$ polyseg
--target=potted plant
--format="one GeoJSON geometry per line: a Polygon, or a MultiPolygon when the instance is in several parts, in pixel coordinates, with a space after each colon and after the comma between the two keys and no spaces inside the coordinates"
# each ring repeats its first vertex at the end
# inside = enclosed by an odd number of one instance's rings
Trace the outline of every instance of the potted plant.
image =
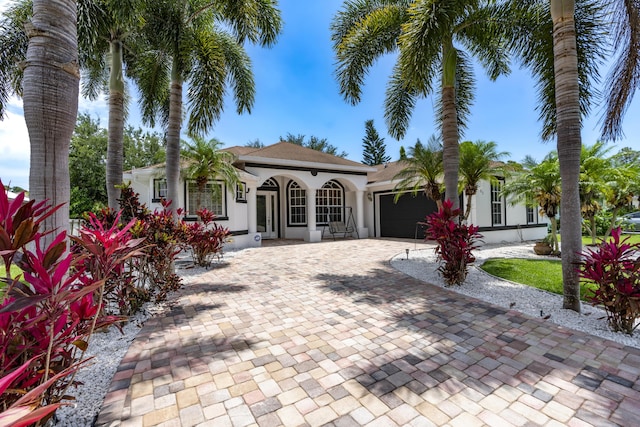
{"type": "Polygon", "coordinates": [[[536,242],[534,246],[534,252],[538,255],[550,255],[553,251],[553,236],[549,232],[545,238],[540,241],[536,242]]]}

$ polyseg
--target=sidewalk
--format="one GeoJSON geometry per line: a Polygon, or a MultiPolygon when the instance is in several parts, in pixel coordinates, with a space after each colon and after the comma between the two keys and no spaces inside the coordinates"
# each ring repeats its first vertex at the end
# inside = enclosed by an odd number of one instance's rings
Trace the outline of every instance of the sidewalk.
{"type": "Polygon", "coordinates": [[[636,425],[640,414],[640,350],[546,323],[420,282],[391,268],[388,260],[408,247],[406,242],[369,239],[257,248],[245,251],[222,266],[201,275],[184,288],[166,316],[149,320],[130,348],[114,378],[96,425],[105,426],[294,426],[301,425],[360,426],[420,426],[543,425],[547,426],[636,425]]]}

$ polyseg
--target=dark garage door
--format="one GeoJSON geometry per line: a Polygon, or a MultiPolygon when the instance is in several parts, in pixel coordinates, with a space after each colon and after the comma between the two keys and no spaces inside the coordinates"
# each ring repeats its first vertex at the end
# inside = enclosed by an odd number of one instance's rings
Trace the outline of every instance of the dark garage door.
{"type": "MultiPolygon", "coordinates": [[[[380,237],[414,238],[416,231],[416,223],[425,221],[426,216],[438,210],[435,202],[427,198],[424,193],[420,193],[414,197],[409,193],[401,196],[398,201],[394,204],[394,194],[388,194],[380,195],[380,237]]],[[[424,227],[418,227],[418,238],[425,238],[424,227]]]]}

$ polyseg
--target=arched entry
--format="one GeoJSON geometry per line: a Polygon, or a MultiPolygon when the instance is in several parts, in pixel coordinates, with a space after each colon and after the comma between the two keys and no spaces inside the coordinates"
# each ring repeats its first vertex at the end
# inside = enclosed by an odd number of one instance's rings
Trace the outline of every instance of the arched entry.
{"type": "Polygon", "coordinates": [[[279,198],[279,188],[278,184],[273,178],[269,178],[259,187],[256,195],[257,225],[257,232],[261,233],[263,239],[274,239],[279,237],[278,231],[279,229],[279,206],[278,202],[279,198]]]}

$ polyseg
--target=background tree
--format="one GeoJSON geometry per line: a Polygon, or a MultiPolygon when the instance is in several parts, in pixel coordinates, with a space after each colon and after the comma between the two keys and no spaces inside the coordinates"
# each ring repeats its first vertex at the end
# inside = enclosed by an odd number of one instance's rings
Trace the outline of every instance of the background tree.
{"type": "Polygon", "coordinates": [[[606,174],[605,178],[606,184],[603,188],[603,193],[607,204],[611,209],[611,221],[604,236],[604,240],[607,240],[618,219],[618,213],[623,209],[631,205],[633,201],[634,194],[638,194],[640,187],[640,166],[636,163],[628,163],[630,164],[618,165],[609,169],[606,174]]]}
{"type": "Polygon", "coordinates": [[[245,41],[265,46],[273,45],[281,28],[280,12],[274,0],[219,0],[204,4],[199,0],[147,1],[143,13],[145,24],[143,29],[144,39],[148,44],[136,58],[137,64],[130,70],[141,92],[141,108],[144,119],[153,126],[158,117],[166,126],[166,174],[168,199],[177,200],[180,169],[180,139],[183,115],[183,85],[188,83],[187,102],[187,130],[190,135],[197,136],[205,134],[220,117],[223,108],[227,85],[232,89],[237,113],[250,112],[255,98],[255,87],[250,59],[243,46],[245,41]]]}
{"type": "Polygon", "coordinates": [[[492,141],[488,142],[484,141],[465,141],[460,144],[460,185],[466,197],[466,207],[464,216],[464,220],[467,221],[471,211],[471,203],[473,196],[478,192],[478,185],[481,180],[496,181],[495,173],[505,168],[496,167],[496,162],[498,162],[504,157],[510,154],[506,152],[498,152],[496,143],[492,141]]]}
{"type": "MultiPolygon", "coordinates": [[[[85,113],[79,115],[70,146],[69,165],[71,190],[70,199],[70,217],[79,218],[87,211],[96,211],[108,205],[108,200],[106,188],[106,161],[108,140],[107,129],[101,126],[99,119],[94,119],[89,114],[85,113]]],[[[124,150],[125,154],[124,163],[126,169],[149,166],[164,162],[164,151],[161,134],[145,131],[128,126],[125,128],[124,143],[124,150]]]]}
{"type": "Polygon", "coordinates": [[[94,212],[106,206],[108,201],[105,178],[106,172],[106,158],[108,139],[107,130],[101,127],[98,119],[92,119],[90,115],[85,113],[79,115],[73,135],[71,139],[69,159],[69,168],[71,189],[70,202],[70,217],[75,218],[81,218],[83,213],[90,211],[94,212]]]}
{"type": "Polygon", "coordinates": [[[542,162],[538,163],[531,157],[527,157],[523,162],[524,170],[520,172],[516,172],[507,179],[502,193],[510,199],[510,203],[514,204],[523,202],[530,206],[537,206],[541,215],[549,218],[551,225],[552,245],[554,253],[558,251],[557,230],[557,216],[561,202],[562,192],[558,156],[554,151],[546,156],[542,162]]]}
{"type": "Polygon", "coordinates": [[[225,185],[230,191],[235,192],[236,186],[239,182],[239,175],[237,170],[233,165],[235,158],[231,152],[221,150],[223,143],[215,138],[207,141],[201,137],[193,137],[191,142],[183,142],[183,147],[181,152],[181,156],[185,162],[185,166],[182,172],[184,177],[194,179],[198,188],[196,203],[198,207],[202,206],[201,196],[205,193],[206,184],[210,181],[218,178],[224,181],[225,185]]]}
{"type": "Polygon", "coordinates": [[[287,133],[286,139],[280,136],[280,141],[291,143],[312,149],[339,157],[344,158],[348,155],[345,151],[339,152],[337,147],[329,143],[326,138],[319,138],[315,136],[311,136],[305,140],[305,135],[301,134],[295,135],[291,133],[287,133]]]}
{"type": "Polygon", "coordinates": [[[408,156],[400,161],[403,167],[401,171],[394,176],[393,180],[400,180],[393,189],[397,192],[394,198],[395,203],[401,197],[402,192],[409,191],[415,196],[419,191],[423,191],[425,195],[436,203],[439,210],[442,206],[442,194],[443,186],[440,181],[443,173],[443,166],[442,145],[439,139],[435,136],[431,136],[426,147],[418,140],[414,147],[410,147],[408,156]]]}
{"type": "Polygon", "coordinates": [[[164,162],[166,158],[165,143],[164,138],[160,133],[156,132],[145,131],[141,128],[134,128],[131,126],[126,126],[123,140],[124,156],[123,169],[127,170],[155,165],[164,162]]]}
{"type": "Polygon", "coordinates": [[[255,141],[251,141],[245,144],[245,147],[249,147],[258,149],[263,148],[265,147],[264,143],[263,143],[258,139],[253,140],[255,141]]]}
{"type": "Polygon", "coordinates": [[[363,82],[368,70],[379,56],[398,50],[399,55],[387,88],[385,104],[385,117],[390,134],[399,140],[405,135],[417,99],[440,91],[436,118],[441,130],[443,144],[445,197],[454,203],[454,208],[458,207],[458,175],[459,159],[458,142],[468,118],[474,87],[472,56],[477,58],[492,80],[508,72],[508,58],[501,35],[501,26],[508,24],[508,19],[503,19],[501,25],[497,24],[501,17],[495,2],[459,0],[441,1],[397,1],[379,0],[365,1],[351,0],[345,2],[343,7],[334,18],[331,29],[337,61],[337,74],[341,95],[354,105],[360,101],[363,82]]]}
{"type": "Polygon", "coordinates": [[[381,138],[374,126],[374,120],[367,120],[365,123],[365,136],[363,139],[363,163],[371,166],[378,165],[389,162],[392,158],[386,154],[386,147],[384,143],[384,138],[381,138]]]}
{"type": "Polygon", "coordinates": [[[604,189],[607,184],[607,177],[611,168],[611,161],[606,156],[610,150],[603,141],[599,141],[594,144],[589,146],[583,144],[580,157],[580,178],[579,187],[582,217],[587,222],[589,234],[592,240],[592,244],[596,245],[597,234],[595,217],[602,208],[601,202],[604,197],[604,189]]]}

